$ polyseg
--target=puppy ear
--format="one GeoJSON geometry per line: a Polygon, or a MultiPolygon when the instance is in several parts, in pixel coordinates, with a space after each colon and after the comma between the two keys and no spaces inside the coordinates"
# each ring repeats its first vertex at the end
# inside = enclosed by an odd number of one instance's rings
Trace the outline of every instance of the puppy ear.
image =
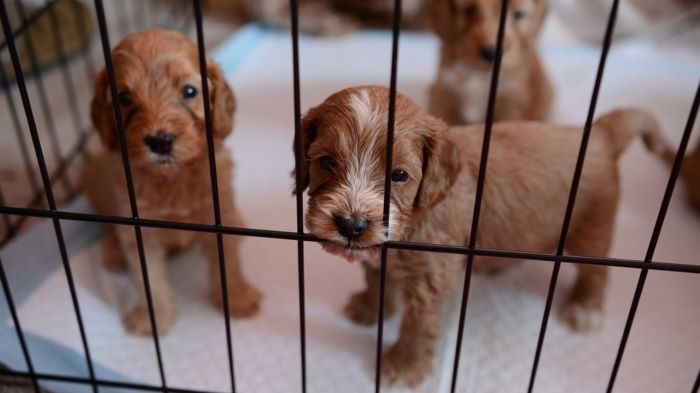
{"type": "MultiPolygon", "coordinates": [[[[299,135],[300,139],[299,143],[301,151],[300,152],[301,156],[299,169],[297,168],[300,172],[300,179],[299,190],[304,191],[309,186],[310,178],[309,163],[307,158],[307,154],[310,146],[316,138],[317,132],[318,120],[320,116],[320,105],[309,110],[306,115],[302,118],[300,131],[299,135]]],[[[296,171],[291,172],[296,180],[296,171]]],[[[296,186],[293,192],[296,195],[296,186]]],[[[294,149],[297,143],[295,139],[294,149]]]]}
{"type": "Polygon", "coordinates": [[[107,150],[116,150],[118,147],[118,137],[114,117],[113,108],[111,102],[111,96],[106,71],[102,70],[97,76],[95,80],[95,90],[91,105],[91,117],[93,125],[97,131],[101,139],[103,144],[107,150]]]}
{"type": "Polygon", "coordinates": [[[443,40],[450,40],[452,33],[454,21],[456,17],[454,0],[428,0],[428,10],[430,18],[430,24],[435,33],[443,40]]]}
{"type": "Polygon", "coordinates": [[[454,143],[447,138],[448,127],[442,120],[429,116],[426,122],[427,130],[423,134],[423,174],[419,191],[416,200],[416,207],[421,208],[429,208],[442,200],[455,181],[461,167],[461,162],[458,149],[454,143]]]}
{"type": "Polygon", "coordinates": [[[234,94],[226,81],[222,71],[218,65],[210,61],[208,64],[207,72],[209,80],[209,85],[214,136],[219,139],[224,139],[232,131],[233,125],[233,120],[236,104],[234,94]]]}

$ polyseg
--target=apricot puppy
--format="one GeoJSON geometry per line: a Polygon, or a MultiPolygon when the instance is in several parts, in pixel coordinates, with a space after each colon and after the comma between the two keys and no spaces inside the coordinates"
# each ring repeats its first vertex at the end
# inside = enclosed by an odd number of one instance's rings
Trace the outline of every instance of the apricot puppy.
{"type": "MultiPolygon", "coordinates": [[[[345,312],[356,322],[368,324],[377,322],[379,245],[388,240],[464,246],[468,241],[483,135],[483,125],[448,128],[444,122],[428,114],[404,95],[397,96],[390,219],[388,231],[382,223],[388,96],[388,90],[381,87],[354,87],[335,93],[305,115],[302,124],[302,143],[306,158],[301,178],[309,196],[305,225],[311,233],[325,240],[321,245],[327,251],[353,261],[364,261],[368,288],[352,296],[345,312]]],[[[565,127],[533,122],[507,122],[494,125],[477,245],[485,248],[553,252],[557,245],[581,136],[581,127],[565,127]]],[[[418,385],[430,371],[440,327],[442,302],[462,281],[465,258],[459,255],[400,250],[389,250],[386,314],[396,309],[397,302],[402,301],[405,309],[398,340],[383,356],[384,381],[418,385]]],[[[592,132],[567,243],[567,252],[578,255],[603,256],[609,252],[619,193],[617,159],[635,135],[643,134],[647,145],[659,153],[664,145],[657,133],[657,124],[646,112],[632,109],[612,112],[598,119],[592,132]]],[[[574,329],[583,331],[596,327],[601,321],[607,277],[607,267],[578,264],[578,277],[561,311],[561,317],[574,329]]],[[[494,271],[514,262],[510,260],[477,258],[477,268],[494,271]]]]}
{"type": "MultiPolygon", "coordinates": [[[[493,66],[496,54],[496,46],[499,23],[501,0],[429,0],[429,9],[433,30],[438,34],[441,43],[439,69],[435,80],[430,90],[430,113],[452,124],[484,123],[493,66]]],[[[546,0],[511,0],[509,4],[503,43],[503,52],[494,114],[496,121],[519,120],[545,120],[552,105],[553,91],[545,71],[541,66],[536,46],[538,34],[547,11],[546,0]]]]}
{"type": "MultiPolygon", "coordinates": [[[[113,51],[118,97],[133,176],[135,192],[140,216],[144,218],[214,224],[201,80],[197,46],[182,33],[164,30],[150,30],[128,35],[113,51]]],[[[98,75],[91,110],[92,120],[107,150],[94,158],[85,167],[83,182],[86,193],[97,213],[130,217],[131,211],[124,175],[107,74],[104,70],[98,75]]],[[[166,333],[176,319],[176,307],[167,267],[167,255],[201,241],[210,261],[211,297],[218,306],[222,300],[216,239],[215,234],[143,228],[143,244],[159,333],[166,333]]],[[[226,225],[240,225],[241,220],[235,208],[232,181],[233,161],[222,140],[232,131],[235,102],[233,94],[218,66],[209,59],[208,74],[222,219],[226,225]]],[[[127,268],[140,294],[138,304],[123,318],[126,329],[133,334],[149,334],[151,330],[135,234],[132,226],[104,226],[102,239],[103,263],[111,269],[127,268]]],[[[238,258],[238,241],[236,237],[223,236],[230,313],[235,316],[250,316],[258,310],[261,295],[243,276],[238,258]]]]}

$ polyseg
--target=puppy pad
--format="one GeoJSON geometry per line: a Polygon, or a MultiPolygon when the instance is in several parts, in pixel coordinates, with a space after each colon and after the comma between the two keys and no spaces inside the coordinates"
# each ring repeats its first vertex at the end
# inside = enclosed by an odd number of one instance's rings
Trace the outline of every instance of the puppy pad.
{"type": "MultiPolygon", "coordinates": [[[[227,142],[237,162],[235,186],[238,206],[249,227],[294,231],[296,223],[291,183],[293,127],[291,44],[289,36],[250,27],[218,49],[215,56],[227,74],[238,99],[235,131],[227,142]]],[[[552,266],[549,262],[530,261],[492,277],[473,276],[457,388],[461,392],[523,392],[528,383],[552,266]]],[[[300,392],[299,300],[295,241],[247,238],[241,242],[244,270],[265,295],[260,315],[232,321],[236,389],[242,392],[300,392]]],[[[616,392],[689,392],[700,365],[700,306],[700,275],[650,272],[616,383],[616,392]]],[[[305,259],[308,392],[373,392],[376,327],[355,326],[344,317],[341,311],[350,294],[364,287],[361,267],[324,253],[317,244],[305,244],[305,259]]],[[[173,258],[170,271],[180,313],[171,331],[160,340],[168,386],[213,391],[230,390],[223,314],[212,305],[208,294],[207,263],[198,247],[173,258]]],[[[576,267],[563,264],[535,386],[537,392],[592,392],[605,390],[639,272],[634,269],[612,268],[602,328],[587,334],[574,333],[556,318],[556,311],[573,282],[576,267]]],[[[101,267],[98,243],[72,254],[71,263],[94,361],[104,369],[129,381],[156,385],[160,384],[152,339],[127,335],[119,319],[134,302],[134,290],[126,274],[107,272],[101,267]]],[[[619,45],[610,53],[597,113],[621,106],[635,105],[650,109],[661,121],[665,133],[675,143],[680,139],[699,74],[697,65],[673,60],[643,46],[619,45]]],[[[338,38],[301,38],[302,109],[306,110],[340,88],[360,84],[389,85],[391,36],[385,32],[365,32],[338,38]]],[[[638,143],[634,142],[621,160],[622,195],[611,257],[643,258],[670,171],[638,143]]],[[[550,42],[543,45],[544,61],[556,85],[557,99],[553,119],[558,122],[582,125],[586,115],[600,48],[575,47],[550,42]]],[[[20,318],[26,331],[80,353],[81,346],[62,270],[56,269],[20,306],[20,318]]],[[[698,264],[700,217],[687,207],[679,184],[655,256],[655,260],[698,264]]],[[[406,34],[401,37],[398,89],[426,106],[426,92],[436,70],[437,43],[430,35],[406,34]]],[[[383,392],[449,392],[461,293],[454,294],[445,306],[444,325],[431,375],[420,388],[384,387],[383,392]]],[[[396,316],[385,323],[384,349],[396,340],[400,319],[396,316]]],[[[52,372],[50,362],[38,362],[38,372],[52,372]]],[[[563,202],[569,190],[562,190],[563,202]]]]}

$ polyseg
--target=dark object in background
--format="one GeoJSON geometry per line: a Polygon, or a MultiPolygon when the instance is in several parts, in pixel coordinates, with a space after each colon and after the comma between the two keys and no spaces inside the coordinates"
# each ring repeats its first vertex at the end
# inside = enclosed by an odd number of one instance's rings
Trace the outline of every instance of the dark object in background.
{"type": "MultiPolygon", "coordinates": [[[[2,376],[0,374],[0,393],[35,393],[32,383],[30,378],[2,376]]],[[[1,363],[0,364],[0,370],[5,371],[11,371],[8,367],[1,363]]],[[[41,388],[40,389],[39,393],[52,393],[41,388]]]]}

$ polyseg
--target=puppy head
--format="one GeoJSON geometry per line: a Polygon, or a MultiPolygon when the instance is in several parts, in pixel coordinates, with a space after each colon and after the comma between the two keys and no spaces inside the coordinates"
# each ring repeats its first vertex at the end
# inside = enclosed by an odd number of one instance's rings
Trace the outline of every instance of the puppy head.
{"type": "MultiPolygon", "coordinates": [[[[129,35],[117,45],[112,54],[118,93],[118,98],[129,156],[133,167],[138,170],[164,174],[173,173],[179,167],[207,157],[206,146],[205,115],[197,46],[183,34],[174,31],[160,30],[150,30],[129,35]]],[[[209,88],[214,136],[219,141],[231,132],[235,107],[233,94],[217,65],[209,60],[208,67],[209,88]]],[[[119,148],[119,138],[113,112],[111,91],[107,74],[105,69],[98,75],[91,109],[92,121],[107,149],[114,150],[119,148]]]]}
{"type": "MultiPolygon", "coordinates": [[[[495,59],[501,4],[502,0],[430,0],[430,11],[433,28],[440,37],[446,50],[450,51],[454,57],[474,67],[490,69],[495,59]]],[[[504,35],[502,63],[507,66],[519,64],[525,51],[533,47],[547,11],[547,0],[510,0],[504,35]]]]}
{"type": "Polygon", "coordinates": [[[400,93],[397,97],[393,154],[389,229],[383,225],[383,209],[389,90],[385,88],[372,86],[351,88],[336,93],[308,112],[302,122],[301,141],[304,157],[301,173],[302,189],[308,188],[309,199],[305,225],[311,233],[327,241],[321,244],[326,251],[345,257],[348,261],[363,260],[377,260],[379,253],[378,245],[387,240],[403,240],[414,224],[412,218],[419,211],[430,208],[442,199],[454,181],[461,165],[456,147],[447,140],[447,124],[429,115],[408,98],[400,93]]]}

